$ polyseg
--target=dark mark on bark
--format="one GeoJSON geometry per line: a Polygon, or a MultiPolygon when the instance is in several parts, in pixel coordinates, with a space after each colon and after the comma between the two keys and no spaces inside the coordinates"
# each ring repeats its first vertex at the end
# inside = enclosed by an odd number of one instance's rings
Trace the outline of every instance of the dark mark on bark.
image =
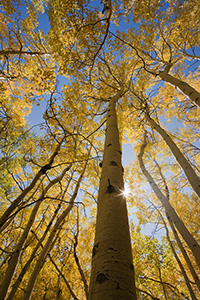
{"type": "Polygon", "coordinates": [[[97,275],[96,280],[97,283],[102,284],[110,279],[103,273],[101,273],[97,275]]]}
{"type": "Polygon", "coordinates": [[[111,247],[108,249],[116,252],[117,252],[117,250],[111,247]]]}
{"type": "Polygon", "coordinates": [[[111,185],[109,178],[108,180],[108,186],[106,192],[110,194],[116,192],[115,188],[111,185]]]}
{"type": "Polygon", "coordinates": [[[115,161],[111,161],[110,164],[110,165],[115,166],[117,166],[117,163],[115,161]]]}
{"type": "Polygon", "coordinates": [[[95,244],[97,245],[94,245],[92,252],[92,256],[94,257],[96,255],[98,246],[99,246],[99,243],[95,244]]]}
{"type": "Polygon", "coordinates": [[[120,286],[118,282],[117,285],[116,289],[120,289],[120,286]]]}
{"type": "Polygon", "coordinates": [[[133,264],[129,264],[130,269],[134,270],[132,269],[134,269],[133,264]]]}

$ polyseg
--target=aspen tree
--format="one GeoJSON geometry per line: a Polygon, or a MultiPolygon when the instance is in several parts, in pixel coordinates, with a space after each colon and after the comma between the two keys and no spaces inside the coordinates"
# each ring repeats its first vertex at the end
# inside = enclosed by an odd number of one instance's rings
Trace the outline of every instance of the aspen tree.
{"type": "Polygon", "coordinates": [[[54,213],[45,231],[35,247],[32,252],[30,257],[23,267],[17,279],[13,285],[8,297],[7,296],[7,300],[11,300],[14,299],[15,294],[24,276],[30,267],[31,264],[35,257],[38,250],[42,243],[45,239],[52,225],[52,224],[56,217],[61,207],[61,203],[60,202],[54,213]]]}
{"type": "Polygon", "coordinates": [[[169,222],[171,228],[177,243],[180,250],[186,262],[191,274],[192,274],[194,281],[196,284],[200,292],[200,280],[195,270],[187,253],[180,239],[172,221],[170,218],[168,218],[169,222]]]}
{"type": "MultiPolygon", "coordinates": [[[[175,239],[180,250],[186,262],[191,274],[193,277],[194,281],[196,284],[200,292],[200,280],[196,272],[188,255],[183,245],[175,228],[171,218],[169,218],[165,210],[165,213],[172,231],[175,239]]],[[[163,183],[165,187],[165,195],[169,202],[169,196],[170,198],[169,191],[165,178],[161,170],[161,168],[159,164],[155,161],[156,165],[158,168],[159,173],[162,179],[163,183]]],[[[179,263],[179,258],[176,257],[176,253],[173,252],[176,251],[172,249],[172,251],[179,265],[186,282],[186,284],[188,287],[189,292],[191,288],[190,286],[190,282],[188,282],[187,274],[184,274],[185,270],[182,270],[183,266],[180,265],[182,265],[180,261],[179,263]]],[[[158,209],[159,215],[160,215],[166,230],[166,232],[167,238],[170,244],[171,248],[173,248],[173,245],[170,239],[168,229],[164,219],[160,211],[158,209]]],[[[191,292],[191,298],[195,298],[192,295],[193,293],[191,292]]]]}
{"type": "Polygon", "coordinates": [[[74,300],[79,300],[75,294],[69,283],[67,279],[61,270],[56,263],[52,258],[50,254],[48,255],[50,259],[50,260],[54,266],[56,270],[62,278],[63,280],[70,292],[72,297],[73,297],[74,300]]]}
{"type": "Polygon", "coordinates": [[[57,146],[54,152],[51,156],[48,163],[41,168],[35,176],[31,183],[25,188],[22,192],[12,203],[3,214],[0,219],[0,229],[6,229],[6,226],[2,227],[7,220],[8,218],[11,214],[17,207],[29,192],[34,188],[36,184],[39,180],[41,176],[42,176],[47,173],[45,172],[50,169],[51,169],[53,163],[56,156],[57,156],[62,144],[65,139],[65,135],[57,146]]]}
{"type": "Polygon", "coordinates": [[[172,139],[164,129],[156,122],[150,117],[148,113],[147,112],[146,117],[147,119],[152,128],[156,130],[162,137],[172,152],[177,161],[183,170],[188,180],[188,181],[196,194],[200,197],[200,180],[198,176],[188,161],[185,157],[172,139]]]}
{"type": "MultiPolygon", "coordinates": [[[[191,286],[190,281],[187,275],[187,273],[182,263],[177,254],[172,241],[171,240],[168,228],[164,218],[162,215],[161,211],[152,203],[151,203],[158,213],[164,225],[166,232],[166,237],[168,241],[171,248],[173,254],[178,264],[185,281],[187,287],[190,294],[192,300],[197,300],[196,296],[191,286]]],[[[172,221],[171,218],[169,218],[165,210],[165,213],[169,222],[171,228],[173,233],[174,233],[175,229],[172,221]]],[[[179,244],[177,238],[177,236],[184,250],[185,250],[180,240],[177,234],[174,236],[178,245],[179,246],[179,244]]],[[[169,200],[169,195],[168,188],[166,190],[166,196],[169,200]]],[[[196,279],[198,279],[197,273],[196,276],[194,279],[197,284],[196,279]]],[[[182,249],[179,247],[180,250],[183,255],[182,249]]],[[[161,173],[160,166],[159,168],[159,173],[161,173]]],[[[163,183],[166,184],[166,183],[165,179],[163,183]]],[[[185,251],[186,255],[187,255],[186,251],[185,251]]],[[[164,186],[167,187],[167,185],[164,186]]],[[[163,179],[163,176],[162,177],[163,179]]],[[[189,260],[189,257],[188,258],[189,260]]]]}
{"type": "Polygon", "coordinates": [[[44,263],[54,238],[59,227],[63,221],[67,216],[70,212],[74,206],[74,202],[76,198],[80,185],[87,167],[88,159],[87,159],[85,163],[82,171],[76,184],[74,192],[70,199],[69,204],[67,207],[58,218],[55,223],[49,236],[40,255],[33,271],[29,280],[25,293],[23,300],[29,300],[31,297],[37,278],[38,275],[44,263]]]}
{"type": "MultiPolygon", "coordinates": [[[[171,240],[169,235],[169,231],[163,217],[162,216],[162,220],[164,224],[166,231],[166,236],[170,246],[173,254],[178,264],[185,281],[186,284],[192,300],[197,300],[197,298],[191,286],[190,281],[184,268],[181,262],[181,261],[178,256],[171,240]]],[[[170,225],[172,229],[173,224],[170,218],[169,220],[170,224],[170,225]]]]}
{"type": "Polygon", "coordinates": [[[47,192],[53,185],[62,180],[62,179],[70,167],[66,167],[62,172],[61,175],[51,181],[46,187],[39,198],[32,211],[26,226],[14,250],[11,258],[9,262],[8,269],[7,269],[5,277],[0,289],[0,293],[1,297],[2,300],[6,298],[7,294],[9,288],[15,271],[22,253],[22,251],[33,223],[36,217],[36,215],[38,211],[44,197],[47,192]]]}
{"type": "Polygon", "coordinates": [[[193,103],[200,107],[200,93],[187,83],[169,74],[168,73],[172,65],[169,63],[168,63],[165,68],[164,70],[159,72],[159,77],[166,82],[167,82],[180,89],[184,94],[188,96],[193,103]]]}
{"type": "Polygon", "coordinates": [[[132,300],[136,300],[136,293],[134,277],[134,271],[132,257],[131,245],[128,221],[126,203],[123,193],[123,172],[121,162],[121,150],[119,140],[119,135],[117,122],[116,109],[115,110],[116,103],[123,94],[123,86],[110,100],[108,108],[106,134],[102,166],[102,170],[99,189],[96,228],[95,239],[92,256],[92,267],[89,294],[89,299],[92,300],[102,299],[107,300],[117,300],[121,299],[132,300]]]}
{"type": "Polygon", "coordinates": [[[177,229],[187,244],[194,256],[199,267],[200,267],[200,247],[197,242],[185,226],[185,225],[182,220],[181,220],[172,206],[169,202],[167,197],[163,194],[161,190],[160,190],[150,174],[149,173],[144,164],[143,159],[144,150],[147,144],[146,139],[146,135],[145,133],[144,140],[144,141],[140,149],[140,154],[139,152],[138,158],[141,170],[144,175],[147,179],[157,197],[161,202],[168,216],[172,221],[175,225],[177,229]]]}

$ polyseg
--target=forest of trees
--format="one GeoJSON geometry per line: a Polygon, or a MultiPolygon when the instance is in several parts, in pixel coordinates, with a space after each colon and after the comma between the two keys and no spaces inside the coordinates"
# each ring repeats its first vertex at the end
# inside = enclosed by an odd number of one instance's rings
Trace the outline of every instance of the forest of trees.
{"type": "Polygon", "coordinates": [[[199,0],[40,0],[0,0],[0,202],[0,300],[57,300],[173,300],[200,300],[200,151],[199,134],[200,90],[199,86],[200,68],[200,5],[199,0]],[[123,150],[128,143],[133,153],[126,152],[128,164],[122,165],[123,150]],[[42,120],[34,113],[34,109],[40,113],[42,120]],[[32,125],[29,118],[35,119],[32,125]]]}

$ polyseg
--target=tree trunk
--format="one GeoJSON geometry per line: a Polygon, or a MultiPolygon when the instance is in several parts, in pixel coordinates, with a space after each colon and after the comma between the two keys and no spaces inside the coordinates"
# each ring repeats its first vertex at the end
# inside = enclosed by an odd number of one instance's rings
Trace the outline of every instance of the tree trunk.
{"type": "MultiPolygon", "coordinates": [[[[159,209],[158,209],[154,206],[155,208],[158,212],[161,218],[165,228],[166,232],[166,236],[169,244],[171,248],[173,254],[178,264],[185,281],[186,284],[192,300],[198,300],[196,297],[194,292],[191,286],[190,281],[188,277],[185,269],[183,265],[182,264],[181,260],[179,258],[173,245],[173,242],[171,241],[169,231],[166,223],[163,216],[162,215],[159,209]]],[[[169,218],[166,212],[167,211],[165,211],[167,218],[169,222],[171,228],[174,234],[175,229],[172,221],[171,218],[169,218]]],[[[179,235],[177,235],[175,237],[177,242],[177,236],[179,235]]],[[[179,240],[181,243],[180,239],[179,240]]],[[[178,245],[179,247],[179,242],[178,245]]],[[[182,248],[181,251],[182,253],[182,248]]]]}
{"type": "Polygon", "coordinates": [[[188,84],[186,82],[179,80],[181,79],[176,78],[164,71],[160,72],[159,73],[159,77],[166,82],[167,82],[179,88],[183,93],[189,97],[192,102],[200,107],[200,93],[193,88],[188,84]]]}
{"type": "Polygon", "coordinates": [[[183,245],[182,244],[182,243],[171,220],[171,219],[168,218],[169,220],[170,225],[172,230],[177,243],[180,250],[186,262],[191,274],[192,274],[192,276],[197,286],[200,292],[200,281],[198,276],[193,266],[183,245]]]}
{"type": "Polygon", "coordinates": [[[90,283],[89,296],[89,300],[119,300],[123,299],[130,300],[136,300],[136,293],[134,275],[129,227],[128,222],[126,202],[123,193],[123,172],[121,162],[121,152],[115,107],[116,103],[123,93],[122,88],[115,96],[111,98],[108,109],[108,113],[106,135],[102,168],[98,199],[97,215],[95,239],[92,257],[92,267],[90,283]]]}
{"type": "Polygon", "coordinates": [[[36,254],[43,241],[44,241],[49,231],[52,224],[58,213],[61,207],[61,203],[60,203],[54,213],[46,229],[41,238],[38,242],[36,246],[33,250],[30,257],[26,263],[23,267],[17,279],[14,284],[13,283],[12,289],[7,299],[8,300],[13,300],[16,292],[18,290],[20,283],[21,283],[24,276],[30,267],[32,262],[36,256],[36,254]]]}
{"type": "Polygon", "coordinates": [[[64,220],[73,208],[76,197],[83,177],[85,172],[88,160],[87,160],[83,168],[83,170],[78,180],[73,194],[70,199],[69,204],[67,207],[58,218],[54,225],[50,234],[39,257],[31,276],[27,286],[23,300],[29,300],[31,297],[37,278],[38,275],[45,261],[54,238],[59,227],[64,220]]]}
{"type": "Polygon", "coordinates": [[[50,260],[56,269],[66,285],[70,292],[72,297],[73,297],[74,300],[79,300],[75,294],[69,283],[67,279],[61,270],[58,266],[56,262],[53,259],[49,253],[48,257],[49,255],[50,260]]]}
{"type": "Polygon", "coordinates": [[[152,177],[149,173],[144,164],[142,157],[144,153],[144,149],[146,146],[146,137],[145,137],[143,145],[141,147],[140,152],[138,156],[138,158],[141,170],[144,175],[147,179],[157,197],[161,202],[169,218],[171,218],[177,229],[185,241],[192,252],[194,256],[199,267],[200,267],[200,247],[194,238],[185,226],[185,225],[179,217],[174,209],[169,202],[167,198],[160,190],[152,177]]]}
{"type": "Polygon", "coordinates": [[[41,176],[45,174],[47,170],[51,169],[53,163],[55,158],[57,155],[61,147],[62,142],[64,141],[65,137],[63,137],[61,141],[57,146],[54,152],[50,158],[48,164],[47,164],[40,169],[28,187],[25,188],[22,192],[12,203],[3,214],[0,219],[0,232],[2,232],[2,228],[5,230],[7,226],[3,226],[6,221],[11,214],[17,207],[20,203],[31,190],[33,189],[40,178],[41,176]]]}
{"type": "MultiPolygon", "coordinates": [[[[191,286],[190,281],[184,268],[174,248],[171,239],[170,241],[169,233],[167,227],[165,227],[166,229],[167,235],[167,239],[169,243],[173,254],[178,264],[185,281],[186,284],[192,300],[198,300],[191,286]]],[[[172,228],[173,224],[170,218],[170,225],[172,228]]]]}
{"type": "Polygon", "coordinates": [[[160,134],[172,152],[177,161],[183,170],[189,182],[193,189],[200,198],[200,180],[198,176],[188,161],[179,149],[171,138],[163,128],[157,123],[147,114],[146,116],[148,121],[152,127],[154,129],[160,134]]]}
{"type": "Polygon", "coordinates": [[[22,253],[23,248],[27,239],[27,237],[30,231],[32,225],[35,219],[36,215],[37,212],[42,201],[42,199],[40,199],[35,205],[32,211],[28,222],[17,245],[14,250],[8,265],[8,267],[6,271],[5,277],[0,289],[0,293],[1,297],[2,300],[5,300],[15,271],[16,269],[22,253]]]}
{"type": "MultiPolygon", "coordinates": [[[[193,277],[194,280],[200,292],[200,281],[198,276],[194,269],[194,268],[188,255],[181,241],[177,232],[171,219],[172,218],[169,218],[166,212],[167,211],[165,211],[167,218],[173,233],[174,237],[181,252],[193,277]]],[[[166,181],[159,165],[155,159],[156,166],[158,167],[159,173],[162,179],[163,183],[165,187],[165,191],[166,197],[168,200],[169,202],[169,192],[166,181]]],[[[157,210],[160,215],[164,225],[166,229],[167,237],[168,240],[170,244],[172,243],[170,239],[167,226],[163,217],[159,210],[157,208],[157,210]]],[[[190,281],[188,284],[187,275],[188,274],[184,275],[184,271],[182,271],[184,277],[187,285],[188,286],[190,285],[190,281]]],[[[190,291],[191,287],[188,287],[189,291],[190,291]]],[[[191,294],[191,298],[193,299],[194,298],[191,294]]],[[[182,270],[182,268],[180,265],[180,269],[182,270]]],[[[176,257],[176,254],[173,255],[176,257]]],[[[177,258],[177,262],[179,263],[178,260],[177,258]]]]}
{"type": "Polygon", "coordinates": [[[22,251],[35,218],[44,197],[51,187],[58,182],[61,181],[65,174],[69,169],[71,167],[66,167],[63,171],[61,175],[51,181],[46,187],[39,198],[34,207],[29,218],[29,220],[21,236],[19,241],[16,246],[14,250],[10,260],[8,266],[4,280],[1,286],[0,291],[1,299],[3,300],[6,298],[7,294],[9,288],[15,271],[22,253],[22,251]]]}

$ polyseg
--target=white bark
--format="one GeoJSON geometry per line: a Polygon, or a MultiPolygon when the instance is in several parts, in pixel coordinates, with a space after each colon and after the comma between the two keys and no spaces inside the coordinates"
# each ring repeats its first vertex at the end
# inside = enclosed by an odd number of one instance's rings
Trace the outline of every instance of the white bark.
{"type": "Polygon", "coordinates": [[[21,256],[22,252],[24,246],[28,235],[32,225],[35,219],[36,215],[37,212],[41,203],[41,200],[35,204],[35,205],[31,213],[31,215],[28,222],[20,239],[17,245],[14,250],[10,260],[8,266],[4,279],[4,280],[1,286],[0,291],[1,299],[4,300],[5,300],[15,271],[17,267],[19,260],[21,256]]]}
{"type": "Polygon", "coordinates": [[[140,165],[141,170],[151,186],[157,197],[161,202],[168,216],[172,221],[183,238],[192,252],[194,256],[199,267],[200,267],[200,247],[194,238],[185,226],[185,225],[179,217],[174,209],[169,202],[167,197],[163,194],[148,171],[145,166],[142,158],[146,144],[145,140],[144,143],[141,147],[140,153],[138,156],[138,158],[140,165]]]}
{"type": "Polygon", "coordinates": [[[157,123],[148,115],[146,115],[147,119],[150,124],[162,137],[172,152],[177,161],[183,170],[188,180],[194,191],[200,198],[200,180],[198,176],[188,161],[176,145],[172,139],[161,126],[157,123]]]}
{"type": "Polygon", "coordinates": [[[188,84],[186,82],[179,80],[181,79],[176,78],[173,76],[164,71],[160,71],[162,72],[159,72],[159,77],[166,82],[168,82],[173,85],[179,88],[183,93],[189,97],[192,102],[200,107],[200,93],[193,88],[188,84]]]}
{"type": "MultiPolygon", "coordinates": [[[[174,248],[172,241],[170,239],[169,233],[166,224],[164,224],[165,226],[167,238],[168,241],[172,250],[172,252],[178,264],[185,281],[186,284],[192,300],[198,300],[191,286],[190,281],[184,268],[174,248]]],[[[171,229],[173,226],[173,224],[170,218],[170,223],[171,229]]]]}
{"type": "MultiPolygon", "coordinates": [[[[170,237],[169,231],[166,223],[159,209],[154,206],[154,203],[153,205],[155,209],[156,209],[160,216],[164,225],[166,232],[166,236],[170,246],[173,254],[178,264],[185,281],[186,284],[192,300],[198,300],[191,286],[190,281],[185,270],[184,266],[183,266],[181,261],[178,256],[171,240],[170,237]]],[[[174,234],[174,230],[176,232],[172,221],[170,217],[169,219],[165,210],[165,212],[167,217],[171,228],[174,234]]],[[[179,247],[179,242],[182,244],[179,238],[177,234],[176,234],[175,238],[179,247]],[[178,241],[177,238],[177,236],[178,237],[178,241]]],[[[161,175],[161,172],[160,168],[159,166],[159,171],[161,175]]],[[[164,179],[164,183],[166,187],[166,183],[164,179]]],[[[162,174],[162,179],[164,178],[162,174]]],[[[168,188],[167,190],[167,195],[168,193],[168,188]]],[[[181,248],[181,252],[182,254],[182,250],[181,248]]],[[[183,246],[182,247],[183,249],[183,246]]]]}
{"type": "Polygon", "coordinates": [[[62,179],[69,168],[70,167],[68,167],[63,170],[62,174],[50,182],[46,187],[42,193],[40,197],[36,203],[32,211],[28,222],[21,236],[19,241],[14,250],[7,269],[4,280],[1,286],[0,291],[1,299],[3,300],[6,298],[14,273],[16,269],[23,250],[23,248],[27,239],[29,233],[36,216],[38,210],[43,199],[45,195],[53,185],[62,180],[62,179]]]}
{"type": "Polygon", "coordinates": [[[61,206],[61,204],[59,204],[52,217],[46,229],[41,238],[38,242],[34,249],[33,250],[30,257],[24,266],[19,275],[16,281],[12,287],[12,289],[8,297],[7,296],[7,300],[13,300],[16,292],[25,274],[28,270],[33,260],[34,259],[39,248],[46,237],[52,224],[58,213],[61,206]]]}
{"type": "Polygon", "coordinates": [[[95,239],[93,250],[92,265],[89,294],[89,300],[119,300],[123,299],[130,300],[136,300],[135,284],[134,279],[134,270],[132,260],[132,255],[130,237],[127,213],[126,202],[122,194],[123,188],[123,174],[121,162],[121,150],[119,142],[119,136],[117,124],[117,118],[115,108],[116,102],[121,96],[123,92],[121,89],[111,100],[109,104],[104,152],[98,199],[97,215],[95,239]]]}
{"type": "Polygon", "coordinates": [[[27,286],[23,300],[29,300],[31,297],[37,278],[38,275],[45,261],[47,255],[52,243],[58,229],[60,225],[67,216],[72,209],[74,205],[74,202],[76,198],[79,188],[81,182],[85,172],[87,164],[87,161],[84,166],[83,170],[78,180],[76,185],[75,190],[69,202],[68,206],[62,213],[58,218],[52,229],[52,230],[42,251],[41,252],[37,262],[31,276],[27,286]]]}
{"type": "MultiPolygon", "coordinates": [[[[172,221],[167,215],[166,210],[165,212],[169,223],[176,241],[179,248],[186,262],[191,274],[192,274],[194,281],[196,284],[200,292],[200,282],[199,278],[197,274],[185,249],[182,243],[176,230],[172,221]]],[[[162,179],[164,186],[167,187],[167,184],[160,167],[158,163],[155,161],[157,168],[158,166],[159,173],[162,179]]],[[[169,237],[167,225],[166,225],[161,213],[158,211],[163,221],[164,225],[166,229],[167,234],[167,238],[171,239],[169,237]]],[[[169,202],[169,192],[168,188],[165,188],[165,193],[166,197],[168,200],[169,202]]],[[[189,281],[189,286],[188,283],[187,278],[184,279],[186,279],[187,283],[186,283],[189,287],[190,283],[189,281]]],[[[184,278],[184,270],[183,273],[182,271],[184,278]]],[[[188,289],[190,290],[190,286],[188,289]]],[[[186,278],[187,276],[187,274],[186,273],[186,278]]],[[[179,264],[178,260],[177,261],[179,264]]],[[[171,244],[171,241],[170,242],[171,244]]],[[[192,295],[191,296],[192,298],[192,295]]]]}
{"type": "Polygon", "coordinates": [[[183,246],[181,241],[171,220],[170,218],[169,221],[169,222],[175,238],[177,242],[179,248],[185,260],[194,280],[194,281],[196,284],[200,292],[200,280],[191,262],[189,257],[188,256],[186,251],[183,246]]]}

